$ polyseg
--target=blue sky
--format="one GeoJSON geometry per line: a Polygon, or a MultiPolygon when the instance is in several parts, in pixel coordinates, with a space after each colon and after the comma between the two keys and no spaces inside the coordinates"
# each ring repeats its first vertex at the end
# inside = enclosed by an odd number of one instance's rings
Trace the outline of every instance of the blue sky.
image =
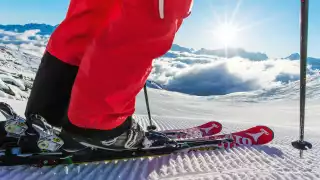
{"type": "MultiPolygon", "coordinates": [[[[299,52],[299,30],[300,0],[195,0],[192,15],[186,19],[183,25],[176,36],[175,43],[188,47],[199,48],[223,48],[225,44],[216,32],[224,21],[229,22],[240,29],[229,44],[229,46],[243,48],[249,51],[255,51],[264,52],[273,57],[281,57],[286,56],[294,52],[299,52]]],[[[57,24],[63,19],[67,10],[69,1],[65,0],[0,0],[0,24],[15,24],[38,23],[57,24]]],[[[310,0],[310,15],[309,38],[309,55],[315,57],[320,57],[320,21],[320,11],[318,11],[320,4],[320,0],[310,0]]]]}

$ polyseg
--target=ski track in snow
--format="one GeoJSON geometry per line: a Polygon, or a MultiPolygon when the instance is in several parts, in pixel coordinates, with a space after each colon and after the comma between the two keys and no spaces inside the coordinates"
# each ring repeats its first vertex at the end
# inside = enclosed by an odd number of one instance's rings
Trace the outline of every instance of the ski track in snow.
{"type": "MultiPolygon", "coordinates": [[[[57,179],[61,180],[74,179],[95,179],[99,180],[106,179],[118,180],[123,179],[128,180],[142,179],[159,180],[187,180],[191,179],[204,180],[228,180],[234,179],[238,180],[247,179],[283,180],[290,179],[320,179],[320,164],[319,160],[320,154],[319,147],[320,143],[315,136],[308,139],[313,143],[314,148],[304,152],[304,159],[299,159],[299,152],[291,147],[290,142],[296,140],[296,137],[292,137],[292,133],[278,128],[274,130],[276,135],[273,142],[267,145],[262,146],[242,147],[231,149],[226,151],[220,150],[210,151],[192,152],[187,154],[183,153],[168,155],[162,157],[140,158],[133,160],[123,160],[75,165],[62,165],[54,167],[45,167],[41,168],[25,166],[9,167],[2,167],[0,170],[0,179],[24,179],[28,180],[35,179],[43,179],[52,180],[57,179]]],[[[168,118],[154,117],[154,120],[159,130],[190,127],[205,122],[204,120],[190,120],[187,124],[185,119],[179,118],[168,118]]],[[[253,125],[248,124],[239,126],[234,123],[223,123],[223,133],[226,133],[247,128],[253,125]]],[[[148,116],[142,115],[135,115],[136,119],[146,128],[148,124],[148,116]]]]}

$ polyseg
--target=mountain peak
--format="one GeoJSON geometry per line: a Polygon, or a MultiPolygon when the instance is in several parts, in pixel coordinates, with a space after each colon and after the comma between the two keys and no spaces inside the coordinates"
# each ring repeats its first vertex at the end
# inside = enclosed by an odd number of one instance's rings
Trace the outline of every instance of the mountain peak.
{"type": "Polygon", "coordinates": [[[222,49],[210,50],[203,48],[195,52],[197,54],[214,55],[220,57],[225,57],[230,58],[238,56],[239,57],[246,58],[248,59],[257,61],[266,60],[268,59],[268,56],[266,54],[258,52],[248,52],[246,51],[242,48],[232,48],[222,49]]]}
{"type": "Polygon", "coordinates": [[[183,47],[177,44],[172,44],[172,46],[170,50],[172,51],[176,51],[183,52],[192,53],[193,50],[185,47],[183,47]]]}
{"type": "Polygon", "coordinates": [[[300,54],[298,53],[294,53],[289,56],[284,59],[296,60],[299,60],[300,58],[300,54]]]}

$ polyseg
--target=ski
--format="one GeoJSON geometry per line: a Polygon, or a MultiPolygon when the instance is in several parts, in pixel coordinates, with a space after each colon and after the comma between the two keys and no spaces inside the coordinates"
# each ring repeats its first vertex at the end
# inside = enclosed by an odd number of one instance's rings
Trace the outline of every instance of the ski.
{"type": "Polygon", "coordinates": [[[211,121],[201,125],[189,128],[183,129],[179,129],[160,131],[160,132],[166,135],[170,138],[174,139],[191,138],[200,138],[217,134],[221,132],[222,128],[222,127],[221,123],[215,121],[211,121]]]}
{"type": "Polygon", "coordinates": [[[35,139],[32,140],[26,137],[20,139],[19,145],[9,142],[1,146],[5,147],[0,154],[0,166],[30,165],[37,166],[52,166],[56,165],[67,164],[97,162],[102,162],[123,159],[132,159],[142,157],[161,156],[168,155],[172,153],[184,152],[188,152],[203,148],[210,148],[214,149],[219,148],[219,144],[229,143],[233,141],[232,139],[222,138],[224,139],[206,140],[181,140],[159,146],[155,146],[147,148],[131,150],[114,151],[110,150],[94,149],[88,147],[76,152],[71,153],[62,151],[56,152],[43,152],[36,150],[34,142],[36,142],[35,139]]]}
{"type": "Polygon", "coordinates": [[[161,146],[135,150],[111,151],[87,148],[81,151],[72,153],[58,152],[36,152],[32,153],[24,152],[23,144],[27,144],[29,147],[30,142],[34,142],[34,140],[26,139],[22,139],[20,143],[22,147],[16,146],[12,144],[7,144],[2,156],[0,154],[0,165],[7,165],[5,166],[25,164],[40,166],[51,166],[63,164],[77,164],[93,162],[103,162],[124,159],[126,160],[144,157],[158,157],[175,153],[186,153],[198,151],[221,149],[228,149],[242,146],[261,145],[266,144],[272,141],[274,134],[272,130],[265,126],[256,126],[245,130],[233,133],[192,139],[182,140],[177,140],[172,144],[168,144],[161,146]]]}
{"type": "MultiPolygon", "coordinates": [[[[167,155],[174,153],[186,153],[196,151],[223,149],[232,148],[243,145],[258,145],[265,144],[271,141],[274,135],[272,130],[265,126],[258,126],[250,128],[249,129],[229,134],[217,135],[209,135],[207,134],[218,131],[212,131],[216,125],[215,122],[209,122],[203,125],[198,126],[194,128],[164,131],[165,133],[154,131],[149,131],[147,134],[147,141],[150,145],[140,149],[108,150],[99,148],[85,147],[83,149],[73,152],[67,152],[63,150],[54,152],[42,151],[37,147],[37,136],[25,134],[19,137],[18,138],[7,132],[21,132],[26,128],[23,123],[24,119],[16,114],[10,106],[6,105],[1,108],[0,109],[6,118],[8,123],[5,121],[0,123],[0,166],[28,165],[39,166],[52,166],[64,164],[95,162],[102,162],[120,159],[132,159],[144,157],[157,157],[167,155]],[[201,136],[195,136],[195,138],[184,138],[191,134],[183,134],[175,133],[182,131],[188,132],[195,129],[201,132],[201,136]],[[168,138],[171,134],[178,138],[174,139],[168,138]],[[13,119],[17,119],[14,124],[9,122],[13,119]],[[205,136],[203,136],[202,132],[206,132],[205,136]]],[[[222,127],[219,122],[219,128],[215,128],[220,132],[222,127]]]]}
{"type": "Polygon", "coordinates": [[[220,148],[226,148],[226,149],[244,145],[248,146],[255,145],[261,145],[266,144],[270,142],[274,139],[274,134],[273,130],[266,126],[258,125],[260,126],[255,126],[245,130],[228,134],[217,135],[204,137],[202,138],[195,138],[192,140],[211,140],[227,138],[227,139],[231,139],[234,141],[225,143],[219,145],[220,148]]]}

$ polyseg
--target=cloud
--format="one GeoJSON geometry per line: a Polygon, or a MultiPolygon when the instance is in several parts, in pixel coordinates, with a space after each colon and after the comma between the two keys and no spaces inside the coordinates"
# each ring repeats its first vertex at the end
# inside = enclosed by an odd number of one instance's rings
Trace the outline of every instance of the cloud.
{"type": "MultiPolygon", "coordinates": [[[[192,57],[162,58],[156,59],[153,65],[154,67],[149,79],[163,85],[167,90],[176,91],[189,94],[205,96],[206,95],[223,95],[236,92],[245,92],[266,89],[270,89],[288,84],[299,80],[300,66],[299,61],[295,61],[283,59],[270,59],[262,61],[252,61],[248,59],[239,58],[239,57],[229,59],[214,57],[216,56],[196,56],[192,55],[192,57]]],[[[309,68],[308,72],[311,76],[315,71],[309,68]]]]}
{"type": "Polygon", "coordinates": [[[19,40],[25,41],[29,41],[30,39],[31,38],[37,36],[35,35],[41,31],[39,30],[26,30],[25,32],[21,33],[17,33],[16,38],[19,40]]]}
{"type": "Polygon", "coordinates": [[[42,56],[49,38],[51,36],[45,35],[39,35],[40,31],[40,30],[37,29],[33,30],[27,30],[23,32],[17,32],[7,31],[0,29],[0,45],[9,47],[12,49],[16,49],[28,54],[34,55],[35,56],[40,57],[42,56]]]}
{"type": "Polygon", "coordinates": [[[226,94],[237,91],[248,91],[252,89],[258,88],[259,84],[258,86],[254,80],[250,79],[245,80],[235,74],[230,73],[226,64],[220,63],[222,64],[201,65],[197,65],[187,70],[177,74],[174,78],[172,78],[166,86],[168,90],[183,92],[188,94],[203,95],[222,94],[226,94]]]}
{"type": "MultiPolygon", "coordinates": [[[[237,92],[246,92],[260,90],[265,90],[277,88],[299,81],[300,65],[298,60],[280,59],[271,59],[256,61],[244,58],[236,57],[226,59],[212,55],[202,54],[196,54],[191,52],[181,52],[171,51],[162,57],[157,59],[153,63],[153,69],[149,79],[159,84],[165,89],[196,95],[222,95],[237,92]]],[[[41,35],[40,30],[29,30],[22,32],[5,31],[0,29],[0,46],[7,46],[14,50],[18,50],[24,53],[38,57],[42,56],[50,35],[41,35]]],[[[320,67],[320,61],[311,59],[307,71],[308,75],[315,75],[320,67]]]]}
{"type": "Polygon", "coordinates": [[[7,31],[0,29],[0,33],[1,35],[12,36],[16,36],[18,33],[10,31],[7,31]]]}

